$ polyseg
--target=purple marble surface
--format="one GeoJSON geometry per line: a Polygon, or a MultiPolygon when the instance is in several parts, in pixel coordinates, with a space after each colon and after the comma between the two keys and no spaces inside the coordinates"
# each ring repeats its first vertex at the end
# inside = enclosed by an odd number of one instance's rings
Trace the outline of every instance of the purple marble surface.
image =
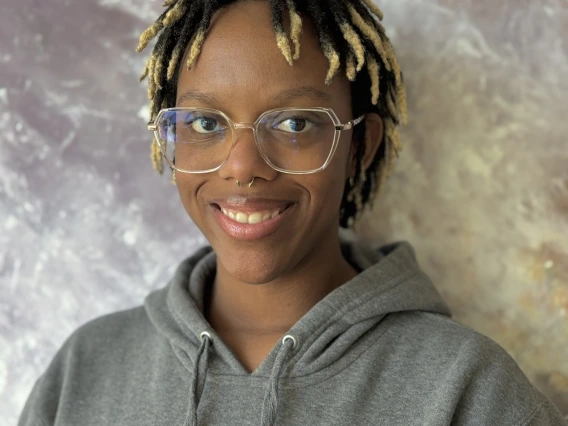
{"type": "Polygon", "coordinates": [[[205,241],[180,205],[175,187],[152,170],[149,155],[150,136],[145,127],[148,113],[145,87],[136,80],[146,59],[134,52],[138,37],[160,7],[158,3],[97,1],[72,2],[61,0],[42,2],[26,0],[19,2],[3,2],[0,20],[0,411],[0,424],[14,424],[32,385],[67,336],[81,324],[99,315],[139,304],[151,289],[163,286],[177,262],[205,241]]]}
{"type": "MultiPolygon", "coordinates": [[[[409,240],[416,247],[419,261],[462,322],[492,337],[506,348],[537,387],[568,415],[568,124],[568,2],[560,0],[524,1],[385,0],[378,3],[385,12],[385,24],[398,52],[408,86],[411,124],[402,132],[404,150],[384,194],[358,228],[374,241],[409,240]]],[[[87,0],[1,1],[0,40],[0,425],[14,425],[32,386],[67,336],[82,323],[104,314],[141,304],[149,292],[164,285],[178,262],[206,242],[183,210],[174,186],[153,171],[149,158],[149,135],[145,127],[148,113],[145,86],[137,81],[148,52],[135,54],[138,36],[161,10],[160,2],[135,0],[87,0]]]]}

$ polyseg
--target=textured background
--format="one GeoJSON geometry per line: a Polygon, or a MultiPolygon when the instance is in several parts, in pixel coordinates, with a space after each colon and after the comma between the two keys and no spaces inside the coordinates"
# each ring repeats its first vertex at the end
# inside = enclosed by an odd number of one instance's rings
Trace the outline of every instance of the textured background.
{"type": "MultiPolygon", "coordinates": [[[[419,261],[455,312],[455,319],[495,339],[513,356],[534,384],[568,415],[568,81],[568,3],[564,0],[382,0],[386,26],[398,52],[408,86],[411,123],[403,132],[404,150],[384,195],[361,225],[374,243],[406,239],[415,246],[419,261]]],[[[82,323],[101,315],[140,304],[150,291],[164,285],[178,262],[206,242],[184,212],[173,185],[153,172],[149,159],[145,89],[136,82],[146,56],[134,54],[138,36],[161,8],[156,0],[47,0],[1,0],[0,31],[0,418],[0,425],[13,425],[33,385],[66,337],[82,323]]]]}

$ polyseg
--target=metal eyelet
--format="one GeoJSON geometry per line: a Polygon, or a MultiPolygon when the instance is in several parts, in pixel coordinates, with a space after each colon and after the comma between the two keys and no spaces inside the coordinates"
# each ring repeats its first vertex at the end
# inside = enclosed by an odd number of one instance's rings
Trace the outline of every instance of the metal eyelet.
{"type": "Polygon", "coordinates": [[[206,331],[204,331],[200,333],[200,340],[203,341],[203,337],[206,336],[210,339],[208,340],[212,340],[211,335],[206,331]]]}
{"type": "Polygon", "coordinates": [[[287,340],[292,340],[293,344],[293,348],[295,348],[297,343],[296,339],[291,335],[285,335],[282,340],[282,344],[285,344],[287,340]]]}

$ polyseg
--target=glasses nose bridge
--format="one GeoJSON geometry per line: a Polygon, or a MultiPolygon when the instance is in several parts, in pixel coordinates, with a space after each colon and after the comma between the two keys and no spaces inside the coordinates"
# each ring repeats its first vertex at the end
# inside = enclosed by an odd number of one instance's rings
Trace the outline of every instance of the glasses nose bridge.
{"type": "Polygon", "coordinates": [[[255,144],[256,142],[257,134],[256,130],[255,123],[240,122],[233,122],[233,128],[235,132],[234,137],[235,141],[238,138],[236,134],[236,130],[241,129],[251,129],[253,132],[253,136],[255,140],[255,144]]]}
{"type": "Polygon", "coordinates": [[[258,149],[257,133],[255,123],[245,122],[232,122],[233,134],[231,146],[231,153],[229,153],[229,157],[230,156],[239,138],[237,134],[237,130],[242,129],[251,129],[253,134],[254,143],[258,149]]]}
{"type": "Polygon", "coordinates": [[[249,128],[253,130],[254,132],[255,128],[255,123],[237,122],[234,123],[234,129],[240,129],[249,128]]]}

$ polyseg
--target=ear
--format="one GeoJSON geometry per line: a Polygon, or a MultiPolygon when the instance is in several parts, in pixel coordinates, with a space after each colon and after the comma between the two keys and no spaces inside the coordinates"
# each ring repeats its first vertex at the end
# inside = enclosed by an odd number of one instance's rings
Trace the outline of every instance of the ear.
{"type": "MultiPolygon", "coordinates": [[[[384,128],[384,124],[382,119],[377,113],[367,113],[364,120],[365,124],[365,138],[364,136],[365,152],[361,162],[365,171],[371,164],[377,152],[377,151],[383,140],[384,128]]],[[[356,157],[355,140],[353,140],[351,146],[348,176],[355,176],[356,157]]]]}

